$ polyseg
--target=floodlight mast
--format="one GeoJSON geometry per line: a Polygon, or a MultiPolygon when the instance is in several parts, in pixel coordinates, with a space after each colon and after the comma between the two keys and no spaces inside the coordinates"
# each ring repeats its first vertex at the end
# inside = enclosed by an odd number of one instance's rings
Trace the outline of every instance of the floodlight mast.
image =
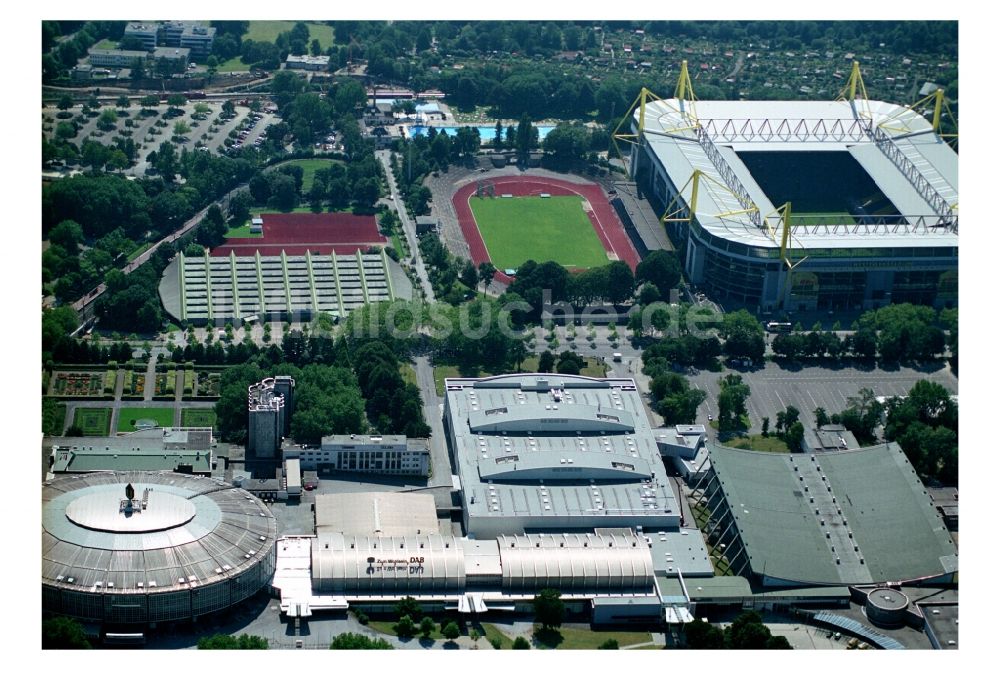
{"type": "MultiPolygon", "coordinates": [[[[641,146],[646,132],[646,113],[647,103],[664,100],[647,88],[643,86],[639,93],[615,128],[611,135],[612,144],[619,159],[625,164],[618,141],[641,146]],[[623,133],[622,128],[627,122],[631,130],[632,119],[637,108],[639,112],[638,128],[637,133],[623,133]]],[[[680,73],[674,92],[674,98],[678,100],[680,106],[679,111],[688,122],[686,126],[670,130],[671,133],[697,129],[700,125],[697,118],[694,105],[696,98],[688,71],[687,61],[683,59],[680,73]]],[[[635,179],[630,162],[625,169],[631,181],[635,179]]],[[[658,130],[650,130],[649,133],[666,136],[670,133],[658,130]]]]}

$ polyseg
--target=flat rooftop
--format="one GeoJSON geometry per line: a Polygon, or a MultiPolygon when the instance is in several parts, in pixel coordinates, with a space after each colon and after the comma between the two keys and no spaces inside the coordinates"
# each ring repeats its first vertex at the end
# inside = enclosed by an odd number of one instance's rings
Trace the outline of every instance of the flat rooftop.
{"type": "Polygon", "coordinates": [[[891,443],[862,449],[822,454],[779,454],[755,452],[709,444],[711,462],[748,554],[753,572],[769,580],[817,584],[861,584],[949,577],[958,570],[957,551],[925,488],[897,444],[891,443]]]}
{"type": "MultiPolygon", "coordinates": [[[[958,154],[934,134],[929,121],[899,105],[876,101],[852,103],[844,101],[698,101],[692,106],[675,98],[647,103],[645,111],[645,138],[654,157],[677,189],[683,188],[697,168],[715,181],[701,181],[697,207],[697,224],[714,236],[765,249],[781,247],[766,231],[753,223],[738,199],[728,189],[717,162],[727,166],[765,217],[775,212],[776,205],[755,178],[754,173],[741,158],[741,153],[786,152],[838,152],[847,153],[909,224],[916,224],[919,216],[932,216],[936,210],[891,159],[876,145],[866,130],[880,128],[891,138],[891,145],[952,209],[958,204],[958,154]],[[718,153],[715,163],[694,131],[694,116],[718,153]]],[[[793,243],[797,248],[906,247],[958,247],[958,233],[939,227],[917,236],[903,228],[874,234],[842,228],[838,230],[794,228],[793,243]]],[[[689,202],[691,186],[683,189],[685,203],[689,202]]],[[[640,110],[634,112],[636,129],[640,110]]]]}
{"type": "Polygon", "coordinates": [[[677,526],[681,510],[669,486],[660,455],[634,381],[626,378],[605,379],[553,374],[516,374],[479,379],[464,378],[446,379],[446,412],[453,437],[464,503],[469,518],[511,519],[523,524],[559,523],[564,528],[572,524],[590,528],[610,524],[607,519],[631,521],[631,525],[677,526]]]}
{"type": "Polygon", "coordinates": [[[174,470],[182,466],[190,466],[193,473],[210,473],[212,469],[212,456],[213,440],[211,428],[154,428],[114,437],[62,437],[53,440],[52,451],[53,462],[50,471],[54,473],[70,473],[104,471],[143,471],[174,470]]]}
{"type": "Polygon", "coordinates": [[[395,537],[439,534],[434,496],[427,494],[410,494],[394,492],[367,492],[343,494],[321,494],[316,496],[315,503],[316,533],[320,534],[336,532],[351,536],[395,537]]]}

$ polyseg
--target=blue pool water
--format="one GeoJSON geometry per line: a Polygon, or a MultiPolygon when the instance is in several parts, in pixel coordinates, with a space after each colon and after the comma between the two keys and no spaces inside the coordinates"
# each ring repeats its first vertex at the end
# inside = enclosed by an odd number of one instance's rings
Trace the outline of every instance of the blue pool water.
{"type": "MultiPolygon", "coordinates": [[[[476,127],[479,131],[480,139],[481,143],[488,143],[492,141],[495,136],[496,131],[495,124],[491,126],[482,126],[476,127]]],[[[460,127],[452,126],[435,126],[436,131],[439,133],[443,131],[450,136],[455,136],[460,127]]],[[[554,125],[535,125],[539,133],[539,140],[544,139],[549,132],[554,128],[554,125]]],[[[427,126],[410,126],[409,131],[409,137],[426,134],[427,126]]],[[[504,136],[506,139],[506,127],[504,127],[504,136]]]]}

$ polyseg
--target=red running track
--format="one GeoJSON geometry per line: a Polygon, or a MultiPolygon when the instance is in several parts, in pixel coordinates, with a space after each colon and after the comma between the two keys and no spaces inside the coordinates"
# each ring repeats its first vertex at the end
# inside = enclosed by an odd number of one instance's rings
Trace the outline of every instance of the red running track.
{"type": "Polygon", "coordinates": [[[308,250],[315,254],[350,254],[373,245],[385,245],[389,241],[380,234],[374,215],[360,215],[337,213],[275,213],[261,215],[263,222],[263,236],[258,238],[232,238],[211,251],[211,256],[227,256],[232,252],[239,256],[252,255],[259,250],[262,256],[277,255],[283,250],[289,255],[302,255],[308,250]]]}
{"type": "MultiPolygon", "coordinates": [[[[536,196],[542,193],[561,196],[577,195],[588,201],[592,209],[587,214],[605,250],[615,254],[619,260],[626,262],[634,272],[640,258],[603,190],[597,184],[579,184],[553,178],[534,176],[507,176],[485,179],[483,183],[493,183],[496,194],[511,194],[517,196],[536,196]]],[[[476,265],[491,260],[468,202],[476,191],[477,182],[473,181],[460,188],[453,196],[452,201],[464,236],[469,246],[471,258],[476,265]]],[[[499,271],[494,278],[506,284],[513,279],[499,271]]]]}

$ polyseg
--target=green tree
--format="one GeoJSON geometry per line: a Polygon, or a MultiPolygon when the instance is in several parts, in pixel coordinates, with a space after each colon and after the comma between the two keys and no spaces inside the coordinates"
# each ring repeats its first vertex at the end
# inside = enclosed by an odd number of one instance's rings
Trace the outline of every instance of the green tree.
{"type": "Polygon", "coordinates": [[[804,426],[799,420],[790,425],[785,435],[785,441],[791,451],[795,452],[801,450],[804,437],[804,426]]]}
{"type": "Polygon", "coordinates": [[[724,352],[734,358],[745,358],[754,361],[759,361],[763,359],[765,347],[763,326],[747,311],[743,309],[736,312],[728,313],[724,316],[720,332],[721,337],[725,340],[723,347],[724,352]]]}
{"type": "Polygon", "coordinates": [[[493,263],[489,261],[486,261],[479,264],[478,269],[478,281],[484,285],[484,292],[492,281],[497,270],[493,263]]]}
{"type": "Polygon", "coordinates": [[[608,639],[599,645],[597,649],[600,650],[619,650],[619,642],[615,639],[608,639]]]}
{"type": "Polygon", "coordinates": [[[97,122],[97,127],[103,131],[110,131],[115,128],[118,118],[117,112],[112,108],[106,108],[101,113],[97,122]]]}
{"type": "Polygon", "coordinates": [[[63,111],[68,110],[73,107],[74,103],[73,98],[70,94],[62,94],[58,100],[57,107],[63,111]]]}
{"type": "Polygon", "coordinates": [[[80,246],[84,241],[84,235],[83,230],[79,223],[72,220],[66,220],[61,222],[49,231],[48,235],[48,239],[51,244],[59,245],[72,255],[76,255],[80,246]]]}
{"type": "Polygon", "coordinates": [[[647,282],[640,286],[638,300],[639,304],[644,306],[654,303],[661,298],[658,288],[654,284],[647,282]]]}
{"type": "Polygon", "coordinates": [[[635,281],[631,268],[623,261],[615,261],[606,266],[607,274],[607,283],[605,291],[605,296],[608,301],[615,304],[619,304],[631,299],[634,291],[635,281]]]}
{"type": "Polygon", "coordinates": [[[473,290],[477,289],[479,276],[477,269],[471,261],[466,261],[459,276],[459,280],[466,286],[473,290]]]}
{"type": "Polygon", "coordinates": [[[265,650],[270,647],[266,638],[253,635],[241,634],[238,638],[227,634],[216,634],[211,636],[200,638],[197,645],[199,650],[265,650]]]}
{"type": "Polygon", "coordinates": [[[555,364],[555,356],[552,352],[545,350],[539,355],[538,371],[541,373],[548,373],[553,372],[555,364]]]}
{"type": "Polygon", "coordinates": [[[461,632],[457,622],[451,621],[443,627],[441,634],[450,641],[453,641],[459,637],[461,632]]]}
{"type": "Polygon", "coordinates": [[[516,137],[516,149],[521,157],[526,156],[532,148],[537,147],[538,139],[538,129],[531,124],[530,117],[525,113],[521,118],[517,128],[516,137]]]}
{"type": "Polygon", "coordinates": [[[687,647],[691,649],[711,649],[715,650],[724,648],[725,642],[725,636],[722,630],[710,623],[705,621],[698,620],[684,624],[684,634],[687,647]]]}
{"type": "Polygon", "coordinates": [[[740,614],[724,631],[725,641],[725,647],[731,649],[790,649],[790,645],[786,641],[776,640],[784,637],[773,637],[769,629],[764,625],[760,615],[754,611],[746,611],[740,614]]]}
{"type": "Polygon", "coordinates": [[[737,374],[728,374],[719,380],[720,392],[718,399],[719,405],[719,431],[726,432],[744,428],[743,419],[747,414],[746,401],[750,394],[749,388],[743,381],[741,376],[737,374]]]}
{"type": "Polygon", "coordinates": [[[541,625],[543,629],[554,629],[560,627],[565,616],[565,605],[561,598],[561,594],[558,590],[547,588],[537,593],[533,600],[533,604],[535,615],[535,622],[541,625]]]}
{"type": "Polygon", "coordinates": [[[372,638],[363,634],[359,634],[350,632],[346,632],[335,636],[330,645],[330,650],[393,650],[394,648],[389,642],[382,638],[372,638]]]}
{"type": "Polygon", "coordinates": [[[400,638],[412,638],[417,632],[417,627],[409,615],[403,615],[396,624],[393,625],[393,629],[400,638]]]}
{"type": "Polygon", "coordinates": [[[406,596],[395,604],[394,609],[394,613],[398,619],[404,616],[417,617],[421,615],[421,609],[419,603],[413,596],[406,596]]]}
{"type": "Polygon", "coordinates": [[[770,423],[770,419],[768,416],[764,416],[762,420],[761,429],[762,427],[762,436],[767,437],[769,434],[770,423]]]}
{"type": "Polygon", "coordinates": [[[172,182],[180,168],[179,161],[174,145],[169,142],[165,141],[160,144],[159,149],[156,155],[156,159],[153,163],[156,170],[167,182],[172,182]]]}
{"type": "Polygon", "coordinates": [[[419,630],[424,639],[429,639],[434,630],[436,625],[433,619],[427,616],[424,616],[421,621],[419,626],[419,630]]]}
{"type": "Polygon", "coordinates": [[[527,650],[531,649],[531,643],[522,636],[518,636],[513,640],[512,650],[527,650]]]}
{"type": "Polygon", "coordinates": [[[87,649],[92,648],[80,623],[72,618],[64,617],[56,617],[42,621],[42,648],[46,650],[87,649]]]}
{"type": "Polygon", "coordinates": [[[819,428],[830,423],[830,419],[827,413],[823,407],[819,407],[815,409],[814,414],[816,423],[816,427],[819,428]]]}
{"type": "Polygon", "coordinates": [[[230,200],[228,209],[231,222],[236,226],[240,226],[246,223],[250,216],[250,210],[253,203],[250,194],[247,190],[240,190],[233,195],[230,200]]]}
{"type": "Polygon", "coordinates": [[[657,250],[652,252],[642,260],[636,268],[635,277],[638,283],[647,282],[652,283],[659,291],[661,299],[669,299],[670,290],[676,288],[681,278],[681,267],[676,255],[672,252],[664,250],[657,250]]]}

